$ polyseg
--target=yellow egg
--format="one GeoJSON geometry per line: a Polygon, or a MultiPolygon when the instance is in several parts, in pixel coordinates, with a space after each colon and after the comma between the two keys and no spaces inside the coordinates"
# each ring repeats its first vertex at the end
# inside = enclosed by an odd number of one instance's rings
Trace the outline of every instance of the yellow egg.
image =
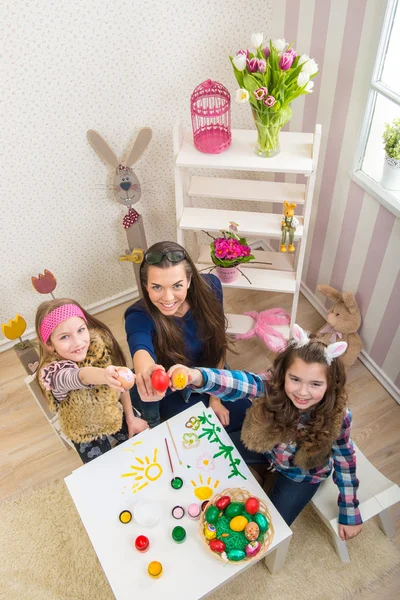
{"type": "Polygon", "coordinates": [[[248,520],[243,516],[237,516],[230,520],[230,528],[234,531],[239,532],[244,530],[248,522],[248,520]]]}
{"type": "Polygon", "coordinates": [[[161,576],[162,572],[162,565],[160,562],[156,561],[152,561],[148,566],[148,574],[153,578],[158,578],[161,576]]]}

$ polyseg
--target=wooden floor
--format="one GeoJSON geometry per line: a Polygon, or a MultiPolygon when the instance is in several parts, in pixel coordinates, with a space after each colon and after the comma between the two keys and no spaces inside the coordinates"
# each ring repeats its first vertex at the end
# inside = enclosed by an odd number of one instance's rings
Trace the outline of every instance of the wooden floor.
{"type": "MultiPolygon", "coordinates": [[[[65,449],[42,414],[24,383],[25,372],[12,349],[0,354],[0,500],[37,485],[67,476],[81,464],[76,451],[65,449]]],[[[400,407],[362,364],[358,361],[350,370],[348,379],[349,405],[353,413],[353,438],[362,451],[381,472],[393,481],[400,483],[400,407]]],[[[290,311],[291,296],[284,294],[272,294],[243,290],[225,290],[225,311],[240,313],[246,309],[259,310],[280,306],[290,311]]],[[[264,370],[268,358],[273,356],[258,339],[238,341],[236,347],[237,354],[229,355],[230,368],[240,368],[255,371],[264,370]]],[[[400,577],[397,571],[371,590],[357,597],[365,600],[392,599],[400,597],[400,577]]],[[[98,317],[109,325],[128,355],[124,332],[123,315],[127,303],[102,313],[98,317]]],[[[315,331],[324,323],[323,319],[304,297],[300,296],[297,321],[306,329],[315,331]]],[[[400,551],[400,504],[392,509],[397,531],[394,541],[400,551]]]]}

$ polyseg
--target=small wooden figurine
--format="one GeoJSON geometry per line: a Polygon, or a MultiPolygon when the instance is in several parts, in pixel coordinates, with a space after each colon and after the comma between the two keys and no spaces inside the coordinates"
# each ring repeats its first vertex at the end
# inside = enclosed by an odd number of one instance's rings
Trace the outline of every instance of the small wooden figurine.
{"type": "Polygon", "coordinates": [[[295,252],[294,242],[294,234],[299,223],[297,219],[294,215],[294,209],[298,206],[294,203],[291,203],[284,201],[285,208],[281,226],[282,235],[281,238],[280,252],[295,252]],[[289,242],[288,249],[286,249],[286,244],[287,234],[289,238],[289,242]]]}

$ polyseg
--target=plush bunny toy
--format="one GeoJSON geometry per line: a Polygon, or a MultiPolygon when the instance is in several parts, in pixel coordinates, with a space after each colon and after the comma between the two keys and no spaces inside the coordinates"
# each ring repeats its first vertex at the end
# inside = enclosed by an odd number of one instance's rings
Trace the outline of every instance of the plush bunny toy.
{"type": "Polygon", "coordinates": [[[276,353],[285,349],[287,344],[283,334],[282,334],[271,326],[274,325],[288,325],[290,322],[290,317],[287,312],[280,308],[276,308],[263,311],[260,313],[253,311],[245,312],[244,315],[248,315],[254,319],[254,326],[247,333],[235,335],[235,339],[248,339],[256,336],[270,349],[276,353]]]}
{"type": "Polygon", "coordinates": [[[346,352],[342,355],[342,361],[347,368],[355,362],[361,351],[362,347],[361,339],[357,332],[361,323],[361,315],[356,301],[353,294],[346,292],[340,292],[328,285],[319,285],[318,290],[324,295],[335,302],[334,303],[327,314],[327,324],[318,331],[317,336],[327,344],[344,341],[348,344],[346,352]]]}

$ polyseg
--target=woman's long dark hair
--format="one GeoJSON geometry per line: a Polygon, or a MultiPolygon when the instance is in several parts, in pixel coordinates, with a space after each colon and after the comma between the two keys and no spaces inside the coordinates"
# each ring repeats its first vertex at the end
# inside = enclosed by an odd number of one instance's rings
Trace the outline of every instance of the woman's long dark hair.
{"type": "Polygon", "coordinates": [[[162,253],[169,251],[184,251],[186,258],[180,263],[172,263],[165,257],[156,265],[148,265],[145,261],[141,264],[140,273],[140,282],[144,303],[155,324],[156,332],[153,340],[157,361],[167,369],[171,366],[178,363],[189,365],[188,358],[185,354],[183,335],[179,324],[179,320],[162,314],[158,308],[151,302],[146,286],[148,281],[148,269],[152,266],[158,268],[166,269],[177,264],[182,264],[190,284],[187,293],[187,299],[193,314],[203,346],[202,354],[199,360],[201,366],[216,368],[221,361],[225,361],[228,344],[226,333],[226,323],[223,308],[209,284],[200,276],[192,260],[183,247],[174,242],[166,241],[154,244],[147,252],[162,253]]]}

